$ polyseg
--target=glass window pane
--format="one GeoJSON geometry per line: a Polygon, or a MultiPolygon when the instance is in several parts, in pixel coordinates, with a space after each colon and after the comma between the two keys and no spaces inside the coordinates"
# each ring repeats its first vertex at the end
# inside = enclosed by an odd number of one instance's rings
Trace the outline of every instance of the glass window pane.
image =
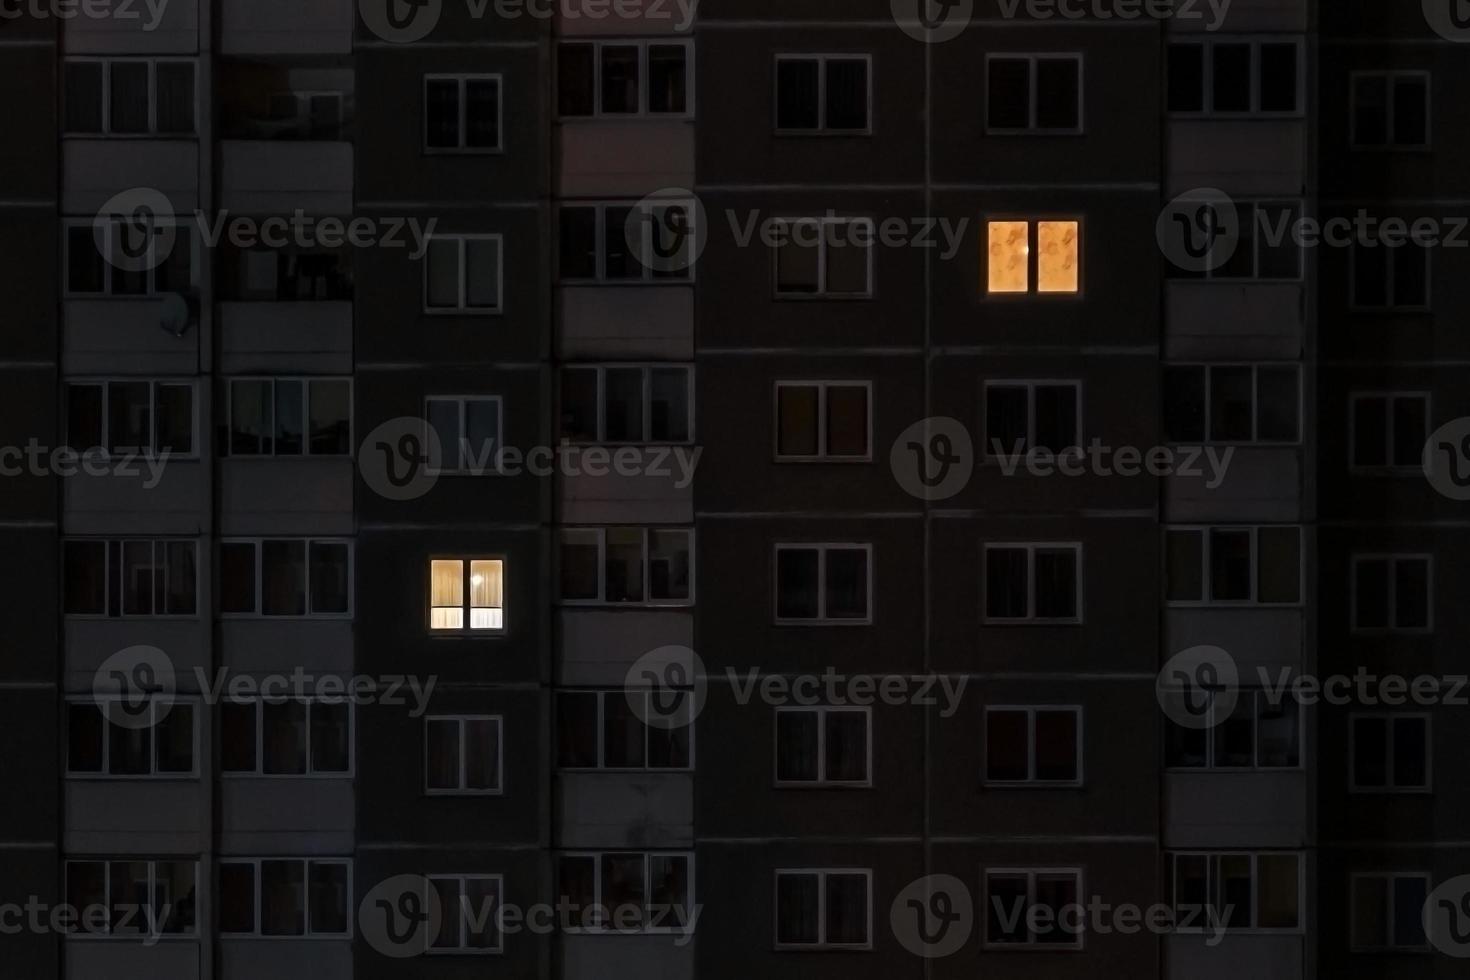
{"type": "Polygon", "coordinates": [[[1169,531],[1166,536],[1168,583],[1168,600],[1173,601],[1200,601],[1204,599],[1203,578],[1203,533],[1198,530],[1169,531]]]}
{"type": "Polygon", "coordinates": [[[1168,46],[1168,111],[1173,112],[1200,112],[1204,110],[1204,45],[1189,43],[1175,43],[1168,46]]]}
{"type": "Polygon", "coordinates": [[[869,454],[868,435],[869,392],[867,386],[845,385],[833,385],[826,388],[827,408],[827,455],[835,457],[864,457],[869,454]]]}
{"type": "Polygon", "coordinates": [[[431,460],[435,469],[453,471],[463,468],[467,456],[461,418],[462,402],[457,400],[432,398],[426,401],[426,420],[437,441],[437,459],[431,460]]]}
{"type": "Polygon", "coordinates": [[[598,749],[598,713],[599,695],[591,692],[560,692],[556,700],[558,743],[558,766],[565,768],[592,768],[599,766],[598,749]]]}
{"type": "Polygon", "coordinates": [[[69,615],[103,615],[107,614],[106,591],[106,544],[101,541],[66,541],[63,546],[64,596],[64,612],[69,615]]]}
{"type": "Polygon", "coordinates": [[[69,226],[66,230],[67,251],[66,290],[76,294],[101,294],[105,289],[107,271],[96,232],[91,224],[69,226]]]}
{"type": "Polygon", "coordinates": [[[1036,123],[1039,128],[1067,131],[1079,129],[1080,124],[1080,89],[1079,84],[1080,62],[1070,58],[1044,58],[1037,61],[1037,116],[1036,123]]]}
{"type": "Polygon", "coordinates": [[[1353,447],[1353,464],[1362,467],[1384,466],[1388,464],[1389,419],[1389,399],[1377,397],[1357,398],[1352,401],[1353,447]]]}
{"type": "Polygon", "coordinates": [[[456,309],[460,307],[460,250],[463,240],[455,238],[431,238],[427,250],[426,306],[430,309],[456,309]]]}
{"type": "Polygon", "coordinates": [[[830,619],[863,619],[869,615],[868,602],[868,553],[863,549],[836,548],[826,551],[825,616],[830,619]]]}
{"type": "Polygon", "coordinates": [[[1249,367],[1215,367],[1210,370],[1211,388],[1211,412],[1210,437],[1213,441],[1228,442],[1250,442],[1253,437],[1253,370],[1249,367]]]}
{"type": "Polygon", "coordinates": [[[270,454],[273,450],[273,436],[274,428],[272,383],[267,380],[231,380],[230,385],[230,451],[232,455],[247,455],[270,454]]]}
{"type": "Polygon", "coordinates": [[[560,594],[562,599],[593,601],[600,598],[599,579],[599,543],[598,532],[589,530],[563,530],[560,548],[560,594]]]}
{"type": "Polygon", "coordinates": [[[221,705],[221,747],[222,767],[225,772],[254,772],[257,768],[256,750],[257,736],[257,702],[224,701],[221,705]]]}
{"type": "Polygon", "coordinates": [[[1075,781],[1078,777],[1078,713],[1068,710],[1058,711],[1037,711],[1034,718],[1036,751],[1036,778],[1045,781],[1075,781]]]}
{"type": "Polygon", "coordinates": [[[261,706],[263,741],[263,772],[267,774],[297,775],[307,773],[307,706],[304,701],[292,700],[264,702],[261,706]]]}
{"type": "Polygon", "coordinates": [[[347,930],[347,867],[345,863],[309,861],[310,877],[310,931],[316,935],[328,935],[345,934],[347,930]]]}
{"type": "Polygon", "coordinates": [[[603,241],[604,277],[609,280],[635,280],[644,278],[645,265],[629,246],[628,223],[635,209],[627,207],[616,207],[610,206],[604,209],[603,241]]]}
{"type": "Polygon", "coordinates": [[[460,767],[460,721],[453,719],[430,718],[426,722],[425,732],[426,746],[426,787],[431,790],[461,790],[460,767]]]}
{"type": "Polygon", "coordinates": [[[777,617],[781,619],[811,619],[818,617],[818,571],[819,553],[816,549],[796,548],[784,548],[776,552],[777,600],[777,617]]]}
{"type": "Polygon", "coordinates": [[[1260,109],[1264,112],[1295,112],[1298,107],[1297,88],[1298,84],[1297,45],[1293,43],[1265,43],[1260,46],[1260,109]]]}
{"type": "Polygon", "coordinates": [[[1429,435],[1428,398],[1410,396],[1391,399],[1393,433],[1392,434],[1393,452],[1392,465],[1397,467],[1416,468],[1420,466],[1423,447],[1429,435]]]}
{"type": "Polygon", "coordinates": [[[193,771],[195,733],[194,728],[194,706],[186,703],[173,703],[155,726],[154,735],[156,758],[156,771],[160,773],[188,773],[193,771]]]}
{"type": "Polygon", "coordinates": [[[123,542],[121,550],[122,564],[121,586],[122,590],[122,611],[124,615],[152,615],[155,611],[154,603],[156,571],[161,572],[161,567],[155,568],[155,557],[153,541],[128,540],[123,542]]]}
{"type": "Polygon", "coordinates": [[[1039,252],[1038,265],[1038,291],[1042,293],[1076,293],[1079,288],[1079,223],[1074,221],[1043,221],[1037,223],[1037,235],[1039,252]]]}
{"type": "Polygon", "coordinates": [[[1060,452],[1079,444],[1077,420],[1078,414],[1078,388],[1071,385],[1039,385],[1034,389],[1036,434],[1035,448],[1060,452]]]}
{"type": "Polygon", "coordinates": [[[195,103],[194,90],[194,69],[192,63],[178,62],[160,62],[155,69],[156,105],[156,131],[161,134],[189,134],[194,132],[195,103]]]}
{"type": "Polygon", "coordinates": [[[813,59],[780,59],[776,65],[776,81],[777,101],[776,128],[793,130],[816,129],[819,125],[819,63],[813,59]]]}
{"type": "Polygon", "coordinates": [[[111,132],[115,134],[139,135],[148,133],[149,105],[148,82],[149,66],[145,61],[131,62],[113,62],[109,65],[111,86],[111,132]]]}
{"type": "Polygon", "coordinates": [[[985,939],[989,943],[1026,943],[1029,937],[1026,912],[1028,907],[1028,880],[1025,874],[986,874],[985,881],[987,919],[985,939]]]}
{"type": "Polygon", "coordinates": [[[501,416],[502,402],[497,398],[477,398],[465,401],[465,466],[470,472],[479,473],[494,472],[499,464],[499,454],[503,448],[501,438],[502,421],[501,416]]]}
{"type": "Polygon", "coordinates": [[[64,71],[65,131],[69,133],[88,134],[99,134],[103,132],[102,104],[102,79],[103,65],[99,62],[72,61],[65,64],[64,71]]]}
{"type": "Polygon", "coordinates": [[[605,533],[605,587],[604,600],[611,603],[644,601],[643,530],[635,528],[608,528],[605,533]]]}
{"type": "Polygon", "coordinates": [[[601,875],[602,899],[614,924],[642,923],[646,906],[646,883],[644,879],[644,857],[640,854],[613,854],[604,853],[601,860],[601,875]]]}
{"type": "Polygon", "coordinates": [[[803,294],[815,294],[821,289],[820,268],[821,252],[819,226],[812,222],[783,222],[777,224],[776,269],[776,289],[778,293],[803,294]]]}
{"type": "Polygon", "coordinates": [[[494,238],[465,240],[466,274],[466,307],[477,310],[496,310],[500,309],[501,241],[494,238]]]}
{"type": "Polygon", "coordinates": [[[1394,915],[1392,926],[1392,945],[1399,948],[1419,949],[1428,945],[1423,922],[1422,912],[1428,897],[1428,882],[1425,877],[1402,875],[1394,878],[1392,882],[1394,915]]]}
{"type": "Polygon", "coordinates": [[[220,928],[221,933],[255,933],[257,903],[255,887],[255,869],[253,864],[243,863],[221,862],[219,866],[220,928]]]}
{"type": "Polygon", "coordinates": [[[1427,145],[1429,141],[1429,115],[1427,95],[1427,80],[1421,77],[1400,77],[1394,80],[1393,91],[1393,145],[1401,147],[1414,147],[1427,145]]]}
{"type": "Polygon", "coordinates": [[[580,368],[563,368],[561,375],[562,419],[562,436],[576,443],[592,443],[598,441],[599,436],[597,423],[598,403],[598,381],[596,369],[580,368]]]}
{"type": "Polygon", "coordinates": [[[305,450],[305,382],[296,380],[277,380],[274,384],[274,416],[275,452],[279,455],[301,455],[305,450]]]}
{"type": "Polygon", "coordinates": [[[1380,788],[1388,785],[1388,723],[1386,719],[1369,717],[1352,719],[1352,760],[1354,785],[1361,788],[1380,788]]]}
{"type": "Polygon", "coordinates": [[[866,60],[852,59],[835,59],[827,62],[826,67],[827,80],[826,101],[826,128],[833,130],[862,130],[868,127],[868,66],[866,60]]]}
{"type": "Polygon", "coordinates": [[[478,791],[491,791],[500,789],[500,725],[495,719],[467,719],[463,723],[466,789],[478,791]]]}
{"type": "Polygon", "coordinates": [[[500,108],[499,79],[468,79],[465,86],[467,133],[466,138],[466,147],[478,149],[494,149],[500,146],[500,108]]]}
{"type": "Polygon", "coordinates": [[[325,542],[311,541],[310,546],[310,562],[311,584],[310,609],[313,614],[346,614],[350,607],[350,550],[347,542],[325,542]]]}
{"type": "Polygon", "coordinates": [[[776,875],[776,943],[786,945],[810,945],[820,942],[820,925],[818,920],[820,897],[820,877],[814,874],[788,874],[776,875]]]}
{"type": "Polygon", "coordinates": [[[436,559],[431,561],[430,628],[434,630],[450,629],[456,630],[464,628],[463,614],[464,600],[464,565],[462,561],[450,559],[436,559]]]}
{"type": "Polygon", "coordinates": [[[1257,371],[1257,438],[1262,441],[1279,442],[1295,442],[1299,440],[1299,370],[1294,367],[1259,367],[1257,371]]]}
{"type": "Polygon", "coordinates": [[[781,781],[806,782],[815,781],[819,778],[819,747],[820,715],[816,711],[793,711],[776,712],[776,780],[781,781]]]}
{"type": "Polygon", "coordinates": [[[117,454],[146,451],[149,447],[152,430],[150,404],[151,388],[148,382],[110,382],[107,387],[109,406],[109,452],[117,454]]]}
{"type": "MultiPolygon", "coordinates": [[[[1351,934],[1353,947],[1365,949],[1383,949],[1389,944],[1387,930],[1389,915],[1389,878],[1374,875],[1354,878],[1351,885],[1351,901],[1352,921],[1351,934]]],[[[1414,908],[1422,911],[1422,902],[1414,908]]]]}
{"type": "Polygon", "coordinates": [[[1251,600],[1251,536],[1248,530],[1211,529],[1210,533],[1210,599],[1219,602],[1251,600]]]}
{"type": "Polygon", "coordinates": [[[87,702],[67,704],[67,771],[78,773],[101,773],[103,769],[104,715],[98,704],[87,702]]]}
{"type": "Polygon", "coordinates": [[[470,628],[476,630],[496,630],[504,628],[504,561],[498,560],[473,560],[470,566],[470,628]]]}
{"type": "Polygon", "coordinates": [[[989,60],[987,102],[989,127],[998,130],[1019,130],[1030,128],[1030,62],[1026,59],[997,57],[989,60]]]}
{"type": "Polygon", "coordinates": [[[596,232],[597,220],[597,210],[591,207],[563,207],[560,212],[559,223],[559,273],[562,280],[594,279],[598,277],[596,232]]]}
{"type": "Polygon", "coordinates": [[[563,116],[591,116],[594,112],[595,83],[594,76],[595,47],[591,44],[579,43],[561,43],[557,49],[558,73],[559,113],[563,116]]]}
{"type": "Polygon", "coordinates": [[[1035,447],[1031,445],[1029,427],[1029,389],[1020,385],[989,385],[985,391],[986,421],[986,452],[996,456],[1003,456],[1026,451],[1035,447]]]}
{"type": "Polygon", "coordinates": [[[153,445],[156,452],[188,454],[193,452],[193,387],[189,385],[159,384],[156,388],[157,405],[153,445]]]}
{"type": "Polygon", "coordinates": [[[654,600],[680,601],[689,599],[691,595],[690,583],[692,571],[690,556],[690,533],[686,531],[649,529],[648,533],[649,541],[649,580],[650,598],[654,600]]]}
{"type": "Polygon", "coordinates": [[[868,942],[868,883],[865,875],[832,873],[826,876],[826,942],[835,945],[862,945],[868,942]]]}
{"type": "Polygon", "coordinates": [[[260,863],[260,901],[262,917],[261,934],[269,936],[297,936],[305,934],[305,862],[297,860],[267,860],[260,863]]]}
{"type": "Polygon", "coordinates": [[[1294,603],[1300,599],[1301,576],[1300,531],[1293,527],[1260,528],[1258,535],[1259,563],[1259,580],[1258,601],[1266,603],[1294,603]]]}
{"type": "Polygon", "coordinates": [[[1298,858],[1294,855],[1274,855],[1265,854],[1257,856],[1257,927],[1267,929],[1293,929],[1298,925],[1299,889],[1299,869],[1298,858]]]}
{"type": "Polygon", "coordinates": [[[988,226],[988,291],[992,293],[1023,293],[1029,290],[1029,225],[1023,221],[991,221],[988,226]]]}
{"type": "Polygon", "coordinates": [[[267,540],[262,543],[262,613],[268,616],[299,616],[306,614],[306,542],[298,540],[267,540]]]}
{"type": "Polygon", "coordinates": [[[1249,112],[1251,108],[1251,45],[1247,43],[1217,43],[1212,46],[1213,74],[1213,112],[1249,112]]]}
{"type": "Polygon", "coordinates": [[[610,442],[638,442],[644,439],[643,410],[643,370],[638,368],[607,368],[604,377],[604,407],[606,440],[610,442]]]}
{"type": "Polygon", "coordinates": [[[1352,83],[1353,111],[1353,142],[1360,146],[1382,146],[1387,144],[1389,136],[1388,127],[1388,79],[1383,76],[1366,75],[1354,78],[1352,83]]]}
{"type": "Polygon", "coordinates": [[[1429,626],[1430,604],[1430,566],[1427,559],[1399,559],[1394,564],[1395,579],[1394,598],[1394,626],[1399,629],[1424,629],[1429,626]]]}
{"type": "Polygon", "coordinates": [[[650,370],[651,405],[650,436],[653,442],[686,442],[692,438],[690,427],[690,372],[682,368],[655,368],[650,370]]]}
{"type": "Polygon", "coordinates": [[[1420,717],[1399,717],[1392,720],[1392,786],[1410,789],[1424,787],[1428,785],[1428,770],[1427,719],[1420,717]]]}
{"type": "Polygon", "coordinates": [[[433,149],[457,148],[460,144],[460,126],[459,82],[455,78],[431,78],[426,81],[425,95],[426,105],[426,145],[433,149]]]}
{"type": "Polygon", "coordinates": [[[626,114],[639,112],[639,47],[630,45],[616,45],[606,44],[601,47],[601,83],[602,113],[607,114],[626,114]]]}
{"type": "Polygon", "coordinates": [[[350,768],[350,738],[349,705],[345,703],[329,703],[317,702],[310,705],[311,770],[316,773],[347,773],[350,768]]]}
{"type": "Polygon", "coordinates": [[[349,455],[351,451],[350,437],[351,425],[351,382],[346,380],[317,380],[310,382],[310,450],[313,455],[349,455]]]}
{"type": "Polygon", "coordinates": [[[1035,615],[1040,618],[1072,619],[1078,616],[1077,600],[1078,582],[1078,552],[1071,549],[1039,549],[1035,550],[1035,615]]]}
{"type": "Polygon", "coordinates": [[[777,388],[777,454],[781,456],[816,456],[819,451],[819,405],[820,389],[815,386],[783,385],[777,388]]]}
{"type": "Polygon", "coordinates": [[[1014,619],[1025,618],[1028,614],[1028,556],[1026,550],[1019,548],[990,548],[985,550],[985,561],[986,617],[1000,619],[1014,619]]]}
{"type": "Polygon", "coordinates": [[[1300,764],[1300,706],[1294,697],[1286,696],[1278,703],[1273,703],[1265,696],[1257,696],[1259,718],[1258,730],[1257,765],[1263,768],[1294,768],[1300,764]]]}
{"type": "Polygon", "coordinates": [[[992,781],[1022,781],[1030,778],[1030,766],[1028,744],[1028,717],[1025,711],[996,710],[986,712],[986,736],[985,749],[986,779],[992,781]]]}
{"type": "Polygon", "coordinates": [[[78,453],[103,446],[103,386],[92,384],[68,384],[67,389],[67,409],[66,420],[68,445],[78,453]]]}
{"type": "Polygon", "coordinates": [[[823,225],[823,236],[829,243],[825,252],[827,271],[825,292],[830,295],[861,296],[871,291],[870,270],[874,230],[872,224],[866,221],[850,221],[823,225]]]}
{"type": "Polygon", "coordinates": [[[686,110],[686,48],[682,45],[650,45],[648,50],[649,66],[649,112],[654,113],[683,114],[686,110]]]}
{"type": "Polygon", "coordinates": [[[868,715],[861,711],[832,710],[825,713],[826,732],[824,762],[826,779],[830,781],[847,782],[862,782],[868,778],[868,715]]]}
{"type": "Polygon", "coordinates": [[[645,728],[641,719],[634,713],[627,697],[620,697],[615,694],[603,697],[602,720],[603,765],[608,768],[642,768],[645,763],[645,728]]]}

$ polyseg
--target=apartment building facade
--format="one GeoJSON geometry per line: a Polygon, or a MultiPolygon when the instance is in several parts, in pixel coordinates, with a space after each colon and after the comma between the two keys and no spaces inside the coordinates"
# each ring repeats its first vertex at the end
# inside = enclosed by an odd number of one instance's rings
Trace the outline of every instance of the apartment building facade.
{"type": "Polygon", "coordinates": [[[1460,201],[1454,93],[1466,59],[1449,15],[1268,0],[1140,14],[1131,5],[931,4],[750,0],[610,5],[172,0],[94,15],[39,8],[0,24],[0,74],[11,86],[0,220],[7,269],[0,445],[36,449],[0,493],[11,649],[4,661],[0,903],[38,909],[39,922],[0,936],[8,968],[25,977],[807,976],[1339,976],[1458,976],[1456,933],[1423,926],[1466,867],[1455,820],[1457,711],[1449,697],[1418,704],[1281,691],[1282,678],[1456,674],[1456,482],[1420,466],[1432,433],[1459,418],[1455,251],[1301,244],[1296,229],[1361,210],[1453,226],[1460,201]],[[96,450],[85,467],[54,449],[96,450]]]}

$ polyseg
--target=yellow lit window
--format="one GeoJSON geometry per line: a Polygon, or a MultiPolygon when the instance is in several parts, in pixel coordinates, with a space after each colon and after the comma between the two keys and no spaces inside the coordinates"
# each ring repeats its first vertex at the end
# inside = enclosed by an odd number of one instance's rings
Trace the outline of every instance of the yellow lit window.
{"type": "Polygon", "coordinates": [[[436,631],[460,631],[466,629],[466,615],[468,611],[468,629],[472,631],[500,630],[504,628],[503,582],[504,576],[503,561],[498,559],[478,559],[467,561],[456,559],[434,559],[431,563],[430,629],[436,631]]]}
{"type": "Polygon", "coordinates": [[[989,292],[994,293],[1023,293],[1029,290],[1029,261],[1028,226],[1027,222],[993,221],[989,225],[989,292]]]}
{"type": "Polygon", "coordinates": [[[1078,223],[1074,221],[1043,221],[1037,223],[1038,254],[1038,291],[1044,293],[1074,293],[1078,291],[1078,223]]]}
{"type": "Polygon", "coordinates": [[[1078,221],[991,221],[988,225],[988,292],[993,294],[1016,293],[1075,293],[1079,291],[1080,228],[1078,221]]]}

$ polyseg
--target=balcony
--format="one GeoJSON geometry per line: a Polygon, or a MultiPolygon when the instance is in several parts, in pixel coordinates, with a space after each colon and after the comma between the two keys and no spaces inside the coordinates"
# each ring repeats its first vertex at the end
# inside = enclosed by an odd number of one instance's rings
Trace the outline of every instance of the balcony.
{"type": "Polygon", "coordinates": [[[219,305],[222,369],[225,374],[262,373],[308,374],[317,375],[346,374],[352,372],[353,305],[350,300],[331,301],[286,301],[224,302],[219,305]]]}
{"type": "Polygon", "coordinates": [[[693,360],[694,290],[692,286],[620,286],[568,286],[560,288],[557,298],[560,354],[567,359],[620,359],[693,360]]]}
{"type": "Polygon", "coordinates": [[[1299,770],[1278,771],[1198,772],[1170,772],[1165,774],[1165,845],[1177,849],[1214,848],[1302,848],[1307,834],[1307,772],[1299,770]]]}
{"type": "Polygon", "coordinates": [[[1307,975],[1305,963],[1305,936],[1292,934],[1228,934],[1216,945],[1209,945],[1215,938],[1208,933],[1201,935],[1173,935],[1164,939],[1165,976],[1195,980],[1237,980],[1241,977],[1250,977],[1254,980],[1295,980],[1307,975]]]}
{"type": "Polygon", "coordinates": [[[605,121],[566,120],[560,127],[560,168],[558,193],[565,197],[641,197],[669,187],[693,187],[695,179],[695,129],[689,122],[639,119],[605,121]]]}
{"type": "Polygon", "coordinates": [[[195,54],[201,49],[199,0],[169,0],[165,4],[157,0],[147,3],[100,5],[116,13],[100,17],[80,15],[64,20],[64,50],[71,55],[103,54],[108,55],[195,54]]]}
{"type": "Polygon", "coordinates": [[[672,454],[676,451],[688,455],[696,450],[691,446],[636,447],[608,446],[599,448],[618,459],[620,454],[637,453],[639,472],[631,476],[619,474],[614,466],[602,475],[594,476],[583,473],[560,480],[559,522],[569,524],[693,524],[693,485],[677,486],[684,478],[672,454]],[[654,476],[641,471],[656,465],[668,475],[654,476]]]}
{"type": "Polygon", "coordinates": [[[309,4],[296,0],[223,0],[220,8],[221,26],[221,51],[225,54],[349,54],[352,48],[352,36],[355,23],[355,7],[351,0],[314,0],[309,4]]]}
{"type": "Polygon", "coordinates": [[[141,942],[85,938],[69,938],[64,942],[65,980],[93,980],[98,977],[137,978],[166,977],[170,980],[196,980],[206,974],[200,943],[193,939],[164,939],[153,945],[145,945],[141,942]]]}
{"type": "Polygon", "coordinates": [[[198,779],[132,779],[68,778],[65,782],[66,824],[64,850],[73,854],[195,854],[208,849],[209,817],[204,787],[198,779]]]}
{"type": "Polygon", "coordinates": [[[1296,360],[1303,349],[1304,291],[1302,283],[1280,282],[1170,280],[1166,288],[1166,359],[1174,361],[1207,360],[1241,361],[1254,360],[1296,360]]]}
{"type": "Polygon", "coordinates": [[[575,934],[560,936],[560,980],[602,980],[609,977],[646,977],[661,980],[691,980],[695,975],[695,943],[691,938],[680,935],[654,935],[575,934]]]}
{"type": "MultiPolygon", "coordinates": [[[[1201,474],[1193,476],[1171,475],[1165,480],[1165,512],[1172,523],[1242,522],[1289,523],[1302,520],[1303,476],[1302,449],[1296,446],[1270,447],[1235,447],[1220,484],[1212,489],[1208,485],[1214,478],[1202,459],[1196,468],[1201,474]]],[[[1213,447],[1215,453],[1224,455],[1228,447],[1213,447]]]]}
{"type": "Polygon", "coordinates": [[[576,849],[684,848],[693,847],[693,773],[565,772],[558,775],[557,829],[559,846],[576,849]]]}
{"type": "Polygon", "coordinates": [[[106,463],[106,472],[92,474],[82,471],[67,477],[64,482],[63,521],[68,533],[78,535],[116,534],[120,533],[199,536],[205,527],[204,468],[198,459],[136,458],[129,465],[126,457],[120,456],[106,463]]]}
{"type": "Polygon", "coordinates": [[[199,205],[199,144],[196,138],[162,139],[131,139],[67,137],[62,140],[63,183],[62,188],[63,213],[80,215],[94,214],[111,198],[123,191],[139,187],[153,188],[163,193],[170,201],[176,215],[190,215],[199,205]]]}
{"type": "Polygon", "coordinates": [[[1201,187],[1217,188],[1235,196],[1299,196],[1306,183],[1307,154],[1306,121],[1301,118],[1281,119],[1171,119],[1168,123],[1168,197],[1201,187]]]}
{"type": "Polygon", "coordinates": [[[343,777],[244,777],[226,776],[221,779],[221,852],[229,854],[319,854],[350,853],[353,848],[355,821],[355,796],[352,779],[343,777]]]}
{"type": "Polygon", "coordinates": [[[353,503],[355,468],[352,458],[336,457],[311,458],[233,457],[221,461],[222,533],[228,536],[267,535],[299,536],[316,535],[348,536],[354,532],[353,503]]]}
{"type": "Polygon", "coordinates": [[[222,644],[221,665],[234,672],[249,674],[283,673],[289,676],[299,666],[304,672],[316,674],[336,673],[347,677],[353,672],[353,637],[351,621],[346,619],[316,619],[299,617],[262,618],[234,617],[224,619],[220,626],[222,644]]]}
{"type": "MultiPolygon", "coordinates": [[[[260,980],[267,977],[277,980],[353,980],[353,943],[351,939],[222,938],[217,941],[220,969],[216,976],[220,980],[260,980]]],[[[171,974],[151,974],[155,976],[168,976],[173,980],[171,974]]]]}
{"type": "Polygon", "coordinates": [[[693,647],[693,612],[689,609],[638,609],[566,608],[560,612],[560,683],[572,687],[622,687],[631,665],[647,652],[666,646],[693,647]]]}
{"type": "Polygon", "coordinates": [[[354,156],[352,143],[338,141],[226,140],[222,142],[222,207],[235,214],[288,215],[298,210],[314,215],[344,215],[352,212],[354,178],[354,156]]]}
{"type": "Polygon", "coordinates": [[[1273,678],[1282,667],[1289,667],[1300,674],[1303,668],[1303,640],[1305,632],[1305,610],[1300,607],[1248,606],[1218,607],[1169,607],[1165,609],[1164,638],[1166,649],[1172,653],[1203,645],[1221,647],[1231,654],[1243,676],[1255,681],[1257,668],[1265,669],[1273,678]]]}
{"type": "Polygon", "coordinates": [[[63,371],[69,375],[97,375],[112,376],[132,374],[175,375],[193,375],[198,368],[198,329],[191,326],[178,336],[166,325],[163,298],[100,298],[63,301],[63,371]]]}

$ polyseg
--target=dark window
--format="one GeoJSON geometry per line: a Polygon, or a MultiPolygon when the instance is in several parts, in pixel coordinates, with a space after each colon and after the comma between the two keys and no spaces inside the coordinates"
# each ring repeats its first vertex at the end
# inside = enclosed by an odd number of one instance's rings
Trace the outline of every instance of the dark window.
{"type": "Polygon", "coordinates": [[[777,130],[839,133],[866,131],[869,126],[869,65],[865,58],[837,57],[780,57],[776,63],[776,126],[777,130]]]}

